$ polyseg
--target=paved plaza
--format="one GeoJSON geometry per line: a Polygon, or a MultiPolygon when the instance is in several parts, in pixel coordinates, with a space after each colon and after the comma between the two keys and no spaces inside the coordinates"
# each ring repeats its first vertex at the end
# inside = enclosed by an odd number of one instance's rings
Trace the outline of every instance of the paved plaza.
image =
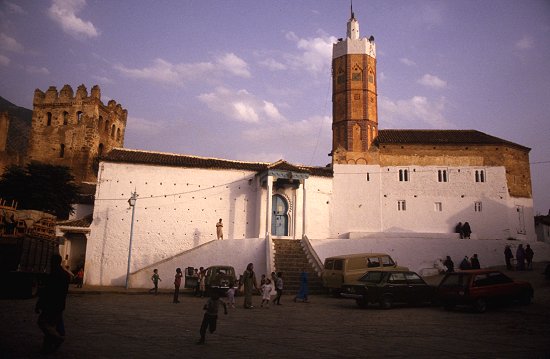
{"type": "MultiPolygon", "coordinates": [[[[255,309],[242,309],[243,297],[237,297],[237,309],[229,308],[229,315],[219,317],[217,333],[207,336],[205,345],[195,345],[203,313],[204,298],[196,298],[187,293],[180,297],[181,303],[173,305],[171,294],[167,292],[155,296],[147,294],[142,290],[130,290],[106,288],[85,288],[81,291],[72,288],[67,301],[65,316],[67,339],[58,352],[47,356],[54,358],[356,358],[550,358],[550,282],[545,281],[541,273],[544,265],[539,262],[533,272],[509,272],[513,278],[529,280],[535,287],[534,303],[529,306],[511,305],[479,314],[466,310],[446,311],[439,307],[401,308],[382,310],[375,307],[359,310],[354,301],[319,295],[311,297],[311,303],[293,303],[291,293],[283,296],[282,305],[260,308],[260,296],[254,298],[255,309]]],[[[33,311],[36,299],[28,300],[1,300],[2,312],[0,328],[0,358],[40,358],[41,333],[36,325],[37,316],[33,311]]],[[[439,278],[430,278],[435,283],[439,278]]]]}

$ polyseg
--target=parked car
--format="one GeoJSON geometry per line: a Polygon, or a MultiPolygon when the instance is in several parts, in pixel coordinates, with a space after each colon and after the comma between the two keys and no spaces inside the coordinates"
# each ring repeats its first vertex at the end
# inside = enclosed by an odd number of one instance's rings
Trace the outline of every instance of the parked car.
{"type": "MultiPolygon", "coordinates": [[[[205,283],[206,294],[209,295],[212,290],[217,290],[224,292],[231,287],[234,287],[238,283],[235,272],[234,267],[223,265],[214,265],[206,268],[205,283]]],[[[186,268],[185,284],[185,288],[195,288],[198,284],[198,278],[193,275],[194,268],[191,267],[186,268]]]]}
{"type": "Polygon", "coordinates": [[[533,288],[530,283],[521,281],[515,281],[498,270],[467,270],[451,273],[447,273],[439,285],[436,294],[437,299],[448,311],[459,305],[464,305],[471,306],[478,312],[485,312],[489,304],[508,301],[518,301],[524,304],[530,304],[532,300],[534,292],[533,288]]]}
{"type": "Polygon", "coordinates": [[[365,307],[370,303],[378,303],[383,309],[388,309],[397,303],[402,303],[412,305],[417,305],[431,303],[435,288],[429,285],[415,272],[398,270],[393,271],[374,270],[366,272],[357,282],[343,285],[342,297],[355,299],[358,306],[365,307]]]}
{"type": "Polygon", "coordinates": [[[351,283],[363,276],[366,271],[375,270],[379,271],[408,270],[406,267],[399,267],[395,261],[388,254],[380,253],[362,253],[358,254],[352,254],[329,257],[325,259],[322,277],[323,286],[333,293],[340,293],[344,283],[351,283]]]}

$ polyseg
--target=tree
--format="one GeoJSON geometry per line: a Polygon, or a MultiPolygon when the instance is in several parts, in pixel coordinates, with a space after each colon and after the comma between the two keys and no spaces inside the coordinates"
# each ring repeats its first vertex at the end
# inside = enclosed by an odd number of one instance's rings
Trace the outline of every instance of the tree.
{"type": "Polygon", "coordinates": [[[72,205],[78,201],[80,193],[78,187],[74,181],[74,177],[71,173],[69,167],[45,164],[37,162],[32,162],[24,166],[20,166],[14,165],[7,167],[4,173],[0,179],[0,198],[11,201],[14,200],[18,202],[18,208],[38,210],[56,215],[60,219],[66,219],[70,214],[74,212],[72,205]]]}

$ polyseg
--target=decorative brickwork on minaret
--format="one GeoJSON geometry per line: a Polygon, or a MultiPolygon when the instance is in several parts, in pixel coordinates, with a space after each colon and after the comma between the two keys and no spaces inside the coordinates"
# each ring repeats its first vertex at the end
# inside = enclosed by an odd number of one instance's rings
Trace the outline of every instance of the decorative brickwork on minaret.
{"type": "Polygon", "coordinates": [[[33,105],[32,126],[27,156],[28,160],[70,167],[77,182],[96,182],[97,176],[98,157],[105,154],[115,147],[123,147],[127,116],[127,111],[111,99],[106,106],[101,101],[100,87],[96,85],[92,88],[89,96],[85,86],[80,84],[74,96],[72,87],[66,84],[58,94],[56,87],[52,86],[44,93],[39,88],[35,90],[33,105]]]}
{"type": "Polygon", "coordinates": [[[333,84],[333,144],[332,149],[333,163],[343,164],[347,163],[362,164],[368,163],[367,152],[378,132],[376,65],[376,51],[373,37],[359,38],[359,25],[352,12],[347,25],[347,38],[338,40],[333,46],[332,72],[333,84]]]}

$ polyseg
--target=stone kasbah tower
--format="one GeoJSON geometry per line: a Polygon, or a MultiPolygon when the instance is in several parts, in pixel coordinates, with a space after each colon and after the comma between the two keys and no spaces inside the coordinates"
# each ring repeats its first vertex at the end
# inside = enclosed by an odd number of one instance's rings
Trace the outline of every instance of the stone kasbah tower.
{"type": "Polygon", "coordinates": [[[332,72],[333,86],[333,140],[332,151],[333,163],[338,164],[354,163],[367,164],[367,152],[378,132],[376,62],[376,50],[373,35],[369,38],[360,38],[358,21],[356,20],[352,9],[350,18],[347,23],[347,39],[338,39],[337,43],[333,45],[332,72]]]}
{"type": "Polygon", "coordinates": [[[38,89],[34,92],[33,106],[32,125],[27,156],[28,160],[57,165],[67,166],[71,169],[77,183],[86,182],[97,182],[98,157],[108,152],[115,147],[123,147],[127,116],[127,111],[111,99],[106,106],[101,101],[100,87],[96,85],[92,87],[90,97],[84,84],[79,86],[75,96],[70,85],[65,85],[58,94],[56,86],[51,86],[45,93],[38,89]]]}

